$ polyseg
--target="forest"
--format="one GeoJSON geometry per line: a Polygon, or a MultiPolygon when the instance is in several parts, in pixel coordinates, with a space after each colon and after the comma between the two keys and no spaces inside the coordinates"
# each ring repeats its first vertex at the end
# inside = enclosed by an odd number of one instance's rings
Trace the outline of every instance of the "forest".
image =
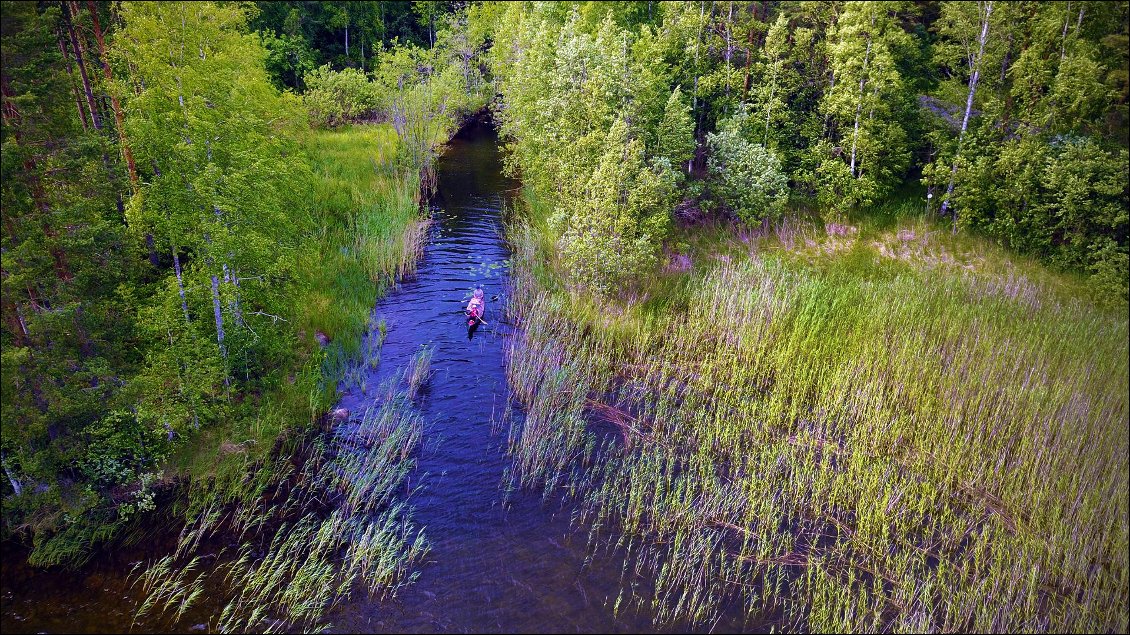
{"type": "Polygon", "coordinates": [[[428,441],[417,408],[436,361],[425,345],[358,423],[359,452],[332,434],[341,395],[380,362],[387,327],[373,307],[413,277],[432,240],[437,161],[468,121],[488,119],[496,129],[507,176],[522,184],[501,216],[508,251],[505,323],[504,488],[533,492],[567,515],[591,557],[615,560],[625,582],[609,612],[646,611],[656,628],[830,631],[1126,632],[1130,618],[1130,294],[1130,3],[1089,1],[179,2],[4,0],[2,7],[2,516],[5,555],[37,568],[79,570],[164,528],[176,546],[135,576],[145,598],[135,615],[189,615],[209,593],[225,597],[208,629],[246,631],[326,628],[324,615],[364,590],[382,600],[413,584],[435,537],[412,519],[411,482],[428,441]],[[203,546],[223,535],[239,536],[221,577],[202,572],[203,546]]]}

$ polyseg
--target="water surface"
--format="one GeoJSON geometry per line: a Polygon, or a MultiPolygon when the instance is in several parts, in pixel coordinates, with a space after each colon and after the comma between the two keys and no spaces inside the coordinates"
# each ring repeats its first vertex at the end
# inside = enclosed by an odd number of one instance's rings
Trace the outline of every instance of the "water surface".
{"type": "Polygon", "coordinates": [[[351,386],[341,405],[357,413],[372,403],[373,387],[405,364],[422,345],[434,347],[431,378],[419,404],[425,423],[417,473],[422,475],[423,487],[412,495],[415,522],[423,527],[432,547],[417,581],[392,601],[349,603],[329,617],[337,632],[372,630],[402,632],[608,632],[650,629],[650,619],[633,614],[613,618],[612,607],[619,589],[621,560],[612,558],[586,562],[583,536],[571,536],[567,509],[542,504],[540,496],[526,492],[506,492],[505,426],[499,422],[509,397],[502,348],[514,331],[504,318],[509,252],[502,236],[501,208],[519,184],[503,177],[497,140],[491,128],[477,123],[452,140],[438,164],[438,187],[433,203],[434,222],[417,274],[379,302],[373,315],[388,325],[378,368],[366,377],[366,394],[351,386]],[[462,311],[476,284],[482,284],[488,302],[485,320],[469,341],[462,311]]]}

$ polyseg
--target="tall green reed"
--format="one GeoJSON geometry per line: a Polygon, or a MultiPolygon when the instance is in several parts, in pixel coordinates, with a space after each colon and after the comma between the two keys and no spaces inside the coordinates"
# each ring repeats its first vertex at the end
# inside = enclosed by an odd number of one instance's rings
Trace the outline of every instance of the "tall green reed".
{"type": "Polygon", "coordinates": [[[656,579],[652,606],[660,622],[711,623],[724,609],[791,630],[1127,630],[1127,507],[1128,329],[1125,314],[1104,312],[1025,277],[1025,285],[963,267],[947,269],[882,256],[876,246],[858,245],[817,258],[770,250],[686,274],[686,301],[652,305],[649,311],[602,312],[547,285],[536,232],[519,225],[512,229],[515,257],[511,310],[524,331],[509,347],[509,382],[528,412],[509,434],[516,481],[579,503],[578,523],[589,528],[594,547],[626,551],[625,574],[646,572],[656,579]]]}

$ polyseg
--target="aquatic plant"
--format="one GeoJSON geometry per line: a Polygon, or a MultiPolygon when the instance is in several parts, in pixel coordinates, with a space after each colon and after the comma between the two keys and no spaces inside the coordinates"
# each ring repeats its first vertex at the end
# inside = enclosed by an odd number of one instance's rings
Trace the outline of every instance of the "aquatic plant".
{"type": "Polygon", "coordinates": [[[422,345],[418,351],[411,358],[405,371],[405,380],[407,384],[407,394],[409,399],[415,399],[418,395],[420,390],[427,380],[430,373],[430,364],[435,348],[434,346],[422,345]]]}
{"type": "Polygon", "coordinates": [[[296,627],[307,631],[324,629],[321,619],[329,610],[361,589],[375,597],[388,597],[416,577],[412,570],[429,549],[422,530],[413,524],[403,485],[415,465],[414,455],[420,445],[422,422],[405,391],[390,387],[382,403],[366,410],[356,426],[351,424],[305,441],[298,468],[286,453],[248,474],[253,496],[244,496],[234,504],[223,503],[212,490],[198,493],[195,500],[206,505],[179,537],[176,550],[136,574],[145,598],[135,614],[135,622],[153,613],[162,613],[176,621],[189,610],[204,591],[229,598],[218,614],[209,616],[210,626],[221,632],[265,631],[279,632],[296,627]],[[200,546],[220,536],[226,542],[235,536],[238,546],[217,548],[216,563],[208,574],[200,570],[200,546]]]}
{"type": "MultiPolygon", "coordinates": [[[[625,581],[644,574],[656,584],[649,600],[660,624],[683,620],[705,627],[724,614],[792,631],[1125,631],[1128,622],[1127,427],[1130,396],[1126,313],[1103,311],[1045,278],[1000,276],[990,258],[984,270],[941,261],[891,257],[854,234],[788,247],[748,249],[654,283],[652,292],[678,291],[615,311],[601,310],[556,289],[535,228],[517,223],[510,234],[516,251],[509,311],[524,332],[508,346],[509,380],[527,415],[510,429],[509,444],[516,485],[541,486],[547,498],[577,503],[576,526],[588,528],[593,549],[624,555],[625,581]]],[[[627,590],[616,607],[632,604],[627,590]]]]}

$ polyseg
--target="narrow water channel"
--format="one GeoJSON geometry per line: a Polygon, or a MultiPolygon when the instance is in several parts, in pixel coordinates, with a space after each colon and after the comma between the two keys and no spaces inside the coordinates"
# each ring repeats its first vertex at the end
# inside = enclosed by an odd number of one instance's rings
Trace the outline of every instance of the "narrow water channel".
{"type": "MultiPolygon", "coordinates": [[[[606,632],[651,630],[648,617],[629,614],[614,618],[612,607],[619,589],[621,562],[617,559],[586,561],[583,536],[570,536],[567,510],[544,506],[537,494],[505,491],[506,427],[499,420],[509,398],[503,356],[504,343],[513,333],[504,316],[509,253],[502,236],[501,208],[519,184],[503,177],[497,138],[490,127],[481,123],[468,127],[450,143],[438,164],[438,189],[433,203],[435,219],[417,275],[378,302],[374,316],[388,325],[379,365],[366,379],[367,386],[376,386],[387,374],[403,367],[420,346],[434,346],[431,377],[420,404],[425,425],[418,471],[423,487],[411,496],[416,524],[423,527],[432,547],[417,581],[389,602],[352,602],[328,617],[336,632],[606,632]],[[486,322],[469,341],[461,311],[476,284],[482,284],[487,300],[486,322]]],[[[341,402],[354,413],[362,410],[371,400],[354,384],[341,402]]]]}

